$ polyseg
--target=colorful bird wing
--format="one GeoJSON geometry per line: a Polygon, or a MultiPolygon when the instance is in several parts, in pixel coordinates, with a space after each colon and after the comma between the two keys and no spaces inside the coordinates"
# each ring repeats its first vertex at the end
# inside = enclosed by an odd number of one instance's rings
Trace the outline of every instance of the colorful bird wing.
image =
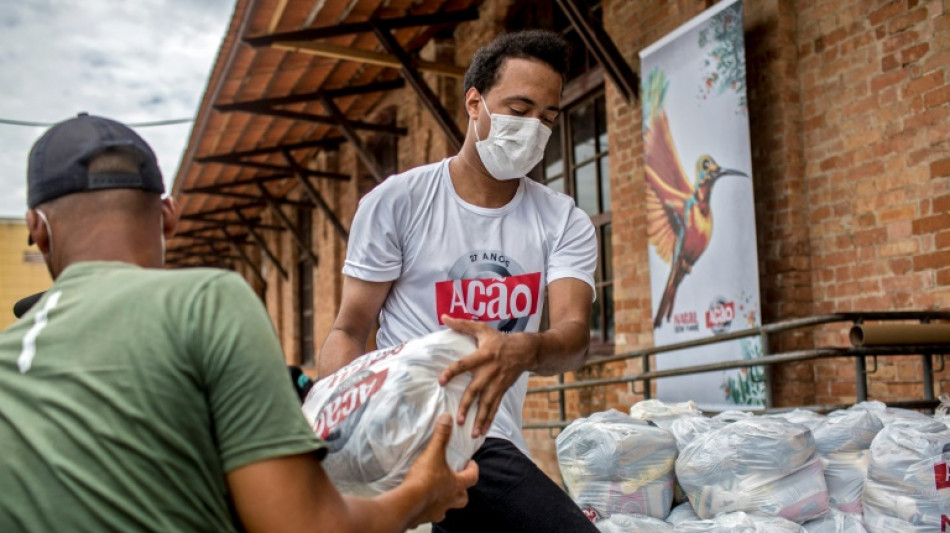
{"type": "Polygon", "coordinates": [[[647,200],[646,211],[649,242],[654,246],[657,253],[664,261],[670,262],[678,236],[682,234],[686,202],[692,194],[692,186],[687,180],[680,164],[670,132],[665,112],[662,111],[652,116],[650,127],[645,134],[645,158],[647,189],[647,200]]]}

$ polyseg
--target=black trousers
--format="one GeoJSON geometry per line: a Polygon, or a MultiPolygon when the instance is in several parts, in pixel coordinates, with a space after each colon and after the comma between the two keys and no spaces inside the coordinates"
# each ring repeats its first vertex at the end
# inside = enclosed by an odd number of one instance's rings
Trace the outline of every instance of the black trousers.
{"type": "Polygon", "coordinates": [[[597,529],[565,492],[546,475],[512,443],[502,439],[488,438],[473,457],[479,467],[479,482],[468,491],[469,503],[465,508],[449,511],[443,521],[433,526],[433,533],[598,533],[597,529]]]}

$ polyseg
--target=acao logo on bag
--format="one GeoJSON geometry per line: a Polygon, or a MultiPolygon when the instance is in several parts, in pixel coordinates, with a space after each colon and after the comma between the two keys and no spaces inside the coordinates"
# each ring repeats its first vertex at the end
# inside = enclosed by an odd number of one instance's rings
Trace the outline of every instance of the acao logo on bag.
{"type": "Polygon", "coordinates": [[[354,374],[338,388],[328,400],[315,419],[312,428],[315,434],[328,444],[331,452],[336,451],[344,446],[353,427],[358,423],[369,401],[382,387],[388,377],[388,368],[375,373],[368,370],[354,374]]]}

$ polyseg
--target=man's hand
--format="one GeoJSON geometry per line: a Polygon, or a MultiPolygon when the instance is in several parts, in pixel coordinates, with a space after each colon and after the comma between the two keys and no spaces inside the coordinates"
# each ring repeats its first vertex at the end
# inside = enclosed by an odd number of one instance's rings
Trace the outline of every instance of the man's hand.
{"type": "Polygon", "coordinates": [[[411,485],[417,484],[422,487],[428,497],[425,507],[413,520],[413,527],[421,523],[442,521],[448,509],[464,507],[468,503],[467,489],[475,484],[478,478],[478,467],[474,461],[469,461],[464,470],[458,473],[452,471],[446,462],[446,447],[453,429],[450,415],[446,413],[438,417],[432,438],[423,452],[412,465],[405,478],[404,484],[411,485]]]}
{"type": "Polygon", "coordinates": [[[469,408],[477,397],[478,404],[472,438],[476,438],[486,434],[506,392],[515,383],[522,373],[536,365],[540,343],[539,335],[522,333],[512,334],[503,334],[487,324],[453,318],[443,315],[442,322],[454,331],[475,337],[478,346],[476,351],[450,365],[440,376],[439,383],[443,386],[456,376],[465,372],[471,372],[472,379],[463,395],[457,416],[457,424],[463,424],[469,408]]]}

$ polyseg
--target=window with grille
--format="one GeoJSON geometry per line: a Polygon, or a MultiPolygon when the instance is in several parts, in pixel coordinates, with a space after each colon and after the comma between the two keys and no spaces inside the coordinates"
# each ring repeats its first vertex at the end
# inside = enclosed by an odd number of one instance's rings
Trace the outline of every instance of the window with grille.
{"type": "MultiPolygon", "coordinates": [[[[591,311],[591,353],[612,353],[614,338],[613,275],[611,233],[611,210],[608,138],[603,70],[554,0],[525,0],[513,6],[508,15],[509,31],[527,27],[544,28],[559,32],[572,46],[570,66],[562,97],[561,112],[555,123],[542,163],[531,174],[532,178],[574,198],[576,205],[589,215],[595,227],[598,243],[598,264],[595,274],[596,298],[591,311]]],[[[601,18],[601,4],[599,0],[586,0],[589,18],[599,25],[601,18]]]]}

